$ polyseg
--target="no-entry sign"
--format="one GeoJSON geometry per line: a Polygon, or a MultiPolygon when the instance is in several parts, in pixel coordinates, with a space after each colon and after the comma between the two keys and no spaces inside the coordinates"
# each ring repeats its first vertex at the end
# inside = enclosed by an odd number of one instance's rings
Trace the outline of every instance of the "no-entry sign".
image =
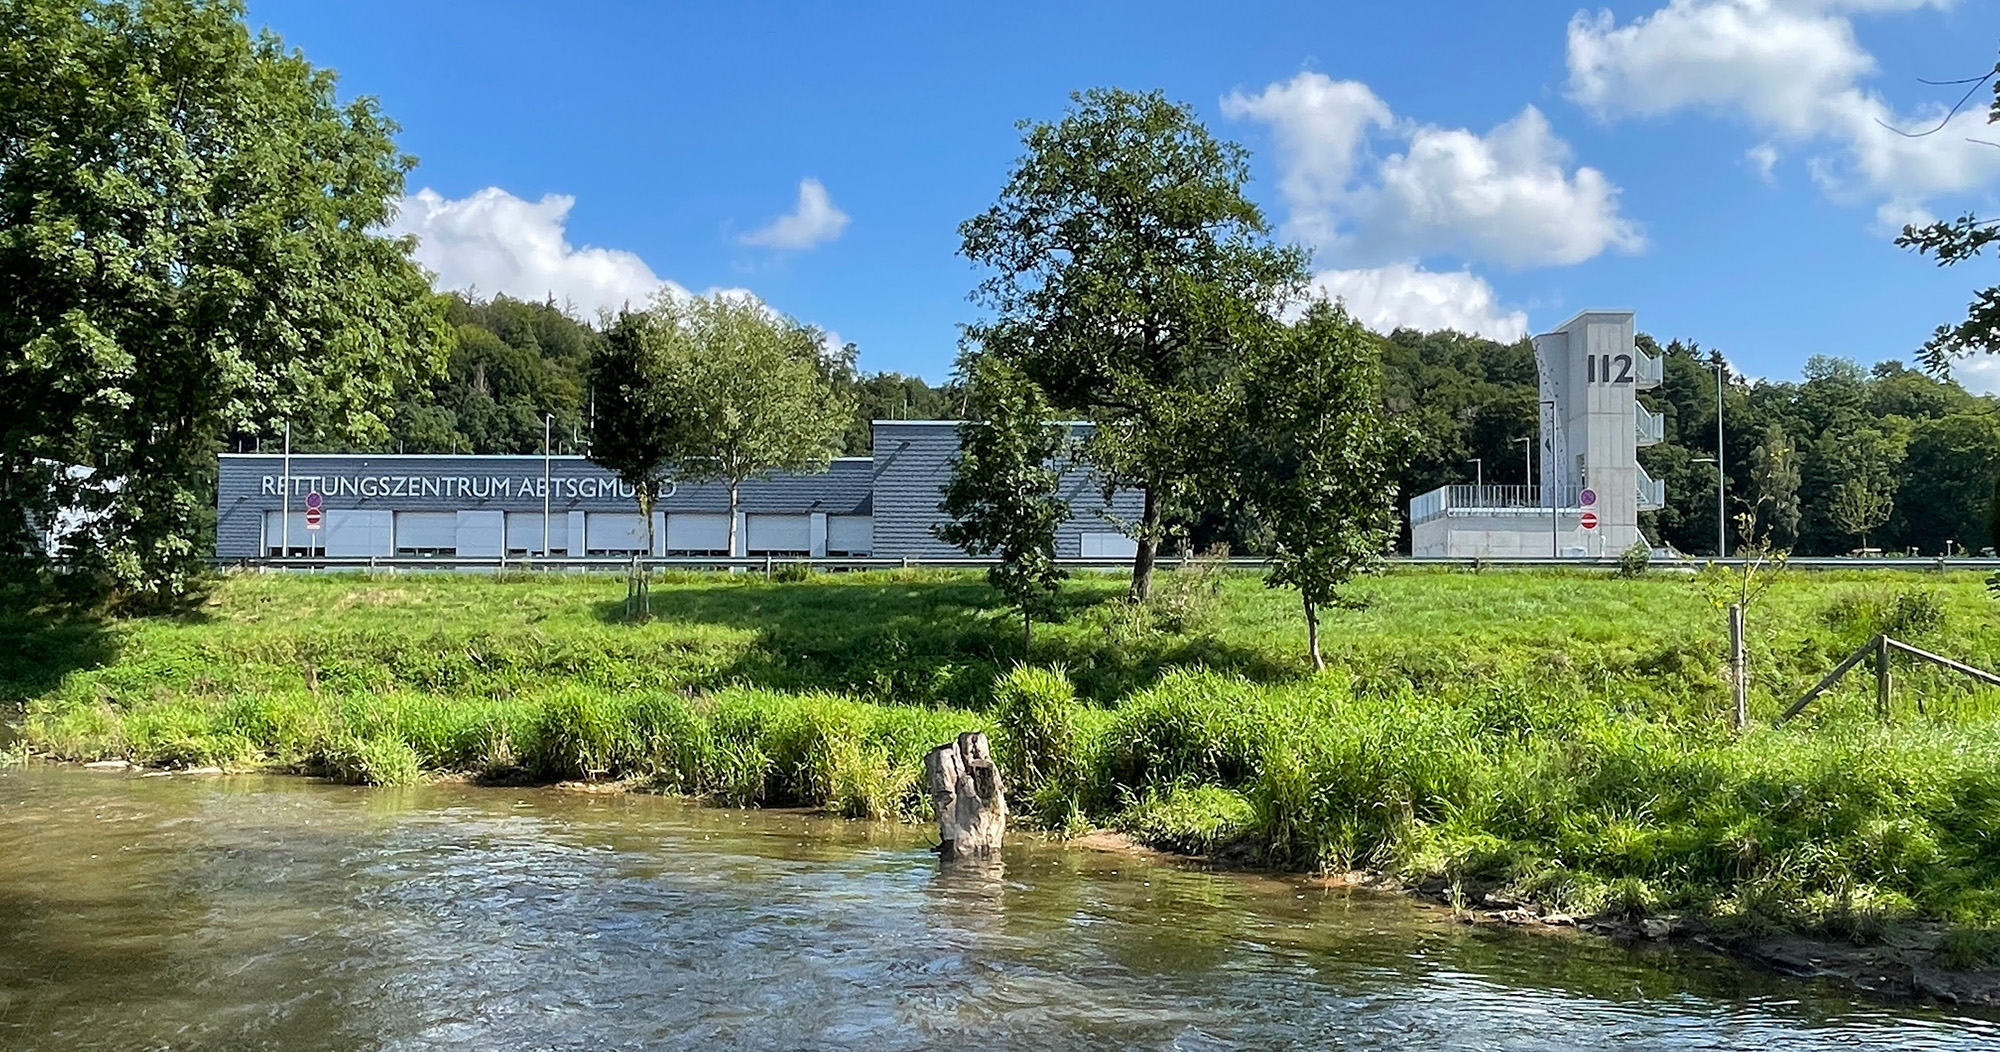
{"type": "Polygon", "coordinates": [[[1598,517],[1593,511],[1584,511],[1580,517],[1580,524],[1583,529],[1588,530],[1594,530],[1598,524],[1598,517]]]}

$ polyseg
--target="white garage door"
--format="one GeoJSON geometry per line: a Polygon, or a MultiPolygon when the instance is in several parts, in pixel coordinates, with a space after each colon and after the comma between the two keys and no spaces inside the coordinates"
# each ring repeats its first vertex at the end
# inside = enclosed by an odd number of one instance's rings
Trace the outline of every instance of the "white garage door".
{"type": "Polygon", "coordinates": [[[810,530],[810,514],[753,514],[746,516],[746,553],[750,555],[771,554],[809,554],[811,549],[810,530]]]}
{"type": "Polygon", "coordinates": [[[284,515],[282,511],[266,511],[265,516],[265,547],[267,554],[282,554],[279,549],[288,543],[291,554],[305,554],[323,548],[325,543],[325,530],[311,531],[306,528],[304,510],[294,510],[291,514],[289,537],[284,533],[284,515]]]}
{"type": "Polygon", "coordinates": [[[643,553],[647,552],[647,530],[645,518],[635,512],[590,512],[586,518],[586,547],[589,552],[614,554],[643,553]]]}
{"type": "Polygon", "coordinates": [[[567,551],[568,516],[557,510],[546,517],[540,512],[506,512],[506,543],[509,554],[543,554],[544,521],[547,525],[548,549],[552,551],[567,551]]]}
{"type": "Polygon", "coordinates": [[[326,510],[324,514],[325,549],[330,557],[394,556],[393,513],[385,510],[326,510]]]}
{"type": "Polygon", "coordinates": [[[1085,558],[1107,558],[1126,559],[1136,556],[1137,546],[1135,540],[1122,534],[1110,532],[1088,532],[1081,535],[1081,556],[1085,558]]]}
{"type": "Polygon", "coordinates": [[[469,557],[496,557],[504,554],[504,513],[500,511],[457,511],[456,542],[458,555],[469,557]]]}
{"type": "Polygon", "coordinates": [[[872,551],[872,516],[828,516],[827,523],[828,534],[826,547],[829,554],[866,555],[872,551]]]}
{"type": "Polygon", "coordinates": [[[397,554],[424,555],[457,555],[457,514],[453,512],[409,512],[394,512],[394,529],[397,554]]]}
{"type": "Polygon", "coordinates": [[[667,535],[666,550],[671,553],[712,554],[728,555],[728,513],[673,512],[667,515],[667,535]]]}

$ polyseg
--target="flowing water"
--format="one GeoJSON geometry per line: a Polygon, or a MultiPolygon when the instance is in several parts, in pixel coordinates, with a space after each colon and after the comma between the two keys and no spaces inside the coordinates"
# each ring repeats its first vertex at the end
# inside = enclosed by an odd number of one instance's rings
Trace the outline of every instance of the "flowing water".
{"type": "Polygon", "coordinates": [[[1308,881],[1225,874],[1022,839],[995,869],[942,873],[920,829],[847,823],[799,814],[720,810],[663,798],[440,786],[403,790],[355,789],[281,778],[153,777],[30,767],[0,772],[0,1049],[548,1050],[861,1048],[873,1052],[965,1042],[966,1049],[1164,1048],[1519,1049],[1998,1049],[2000,1021],[1952,1012],[1859,1004],[1831,988],[1762,976],[1700,951],[1618,947],[1592,938],[1455,927],[1399,898],[1327,889],[1308,881]]]}

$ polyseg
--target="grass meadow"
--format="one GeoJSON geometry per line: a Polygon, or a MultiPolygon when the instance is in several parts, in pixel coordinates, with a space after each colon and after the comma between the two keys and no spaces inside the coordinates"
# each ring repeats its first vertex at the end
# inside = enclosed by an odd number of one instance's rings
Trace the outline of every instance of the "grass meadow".
{"type": "Polygon", "coordinates": [[[1845,655],[1879,631],[1984,668],[2000,668],[1999,607],[1974,574],[1787,573],[1749,613],[1752,727],[1728,727],[1723,615],[1685,574],[1403,570],[1359,581],[1322,629],[1329,670],[1309,672],[1296,600],[1249,575],[1198,569],[1167,573],[1150,605],[1124,603],[1121,577],[1080,576],[1066,587],[1061,622],[1038,629],[1032,655],[979,575],[918,570],[769,581],[758,575],[670,574],[655,578],[650,623],[623,622],[623,580],[573,574],[229,575],[194,616],[95,623],[6,614],[0,699],[22,706],[20,747],[50,758],[295,771],[363,783],[398,783],[447,772],[498,780],[618,779],[745,804],[819,806],[857,817],[923,817],[922,752],[966,728],[992,734],[1018,817],[1060,833],[1110,825],[1158,846],[1295,868],[1379,870],[1406,881],[1497,891],[1572,913],[1692,911],[1749,929],[1782,927],[1873,938],[1901,920],[1945,921],[1974,934],[2000,927],[2000,692],[1973,689],[1946,671],[1899,665],[1892,714],[1878,719],[1867,668],[1781,729],[1772,718],[1845,655]]]}

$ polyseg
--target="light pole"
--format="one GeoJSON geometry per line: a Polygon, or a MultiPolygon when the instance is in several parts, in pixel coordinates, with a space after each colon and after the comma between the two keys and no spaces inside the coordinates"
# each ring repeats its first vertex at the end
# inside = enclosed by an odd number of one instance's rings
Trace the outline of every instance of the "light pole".
{"type": "Polygon", "coordinates": [[[1532,464],[1532,454],[1533,436],[1522,436],[1510,440],[1510,444],[1523,444],[1524,460],[1524,494],[1528,491],[1532,490],[1534,486],[1532,464]]]}
{"type": "Polygon", "coordinates": [[[1483,458],[1470,458],[1469,462],[1475,464],[1475,480],[1476,500],[1483,500],[1483,458]]]}
{"type": "Polygon", "coordinates": [[[1723,393],[1726,376],[1726,365],[1719,350],[1713,353],[1712,363],[1716,374],[1716,419],[1717,448],[1715,462],[1718,475],[1718,557],[1727,557],[1726,528],[1726,478],[1724,442],[1723,393]]]}
{"type": "MultiPolygon", "coordinates": [[[[1722,487],[1719,483],[1718,492],[1718,558],[1726,557],[1726,548],[1725,543],[1726,533],[1725,526],[1726,522],[1724,509],[1721,500],[1722,487]]],[[[1691,458],[1691,463],[1698,464],[1713,464],[1717,466],[1718,474],[1722,473],[1720,458],[1704,457],[1691,458]]]]}

